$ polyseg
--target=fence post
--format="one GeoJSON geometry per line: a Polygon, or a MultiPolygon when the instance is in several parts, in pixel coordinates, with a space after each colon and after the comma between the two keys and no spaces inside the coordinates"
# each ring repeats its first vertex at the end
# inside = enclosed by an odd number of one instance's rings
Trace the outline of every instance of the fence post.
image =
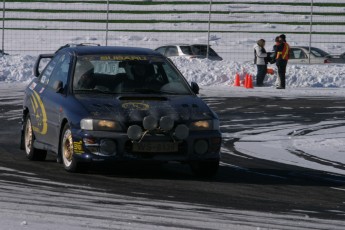
{"type": "Polygon", "coordinates": [[[210,32],[211,16],[212,4],[212,0],[210,0],[209,11],[209,15],[208,28],[208,32],[207,47],[207,51],[206,56],[207,60],[209,58],[209,54],[210,40],[210,32]]]}
{"type": "Polygon", "coordinates": [[[3,0],[3,15],[2,30],[2,51],[0,52],[4,53],[5,52],[4,49],[4,43],[5,45],[4,41],[5,35],[4,31],[5,23],[5,0],[3,0]]]}
{"type": "Polygon", "coordinates": [[[106,16],[107,14],[106,19],[106,34],[105,41],[106,39],[105,43],[107,47],[108,44],[108,31],[109,25],[108,27],[109,21],[109,0],[107,0],[107,7],[106,16]]]}
{"type": "Polygon", "coordinates": [[[309,42],[309,56],[308,61],[310,65],[310,59],[311,49],[312,37],[312,33],[313,17],[313,0],[311,0],[311,5],[310,20],[310,27],[309,42]]]}

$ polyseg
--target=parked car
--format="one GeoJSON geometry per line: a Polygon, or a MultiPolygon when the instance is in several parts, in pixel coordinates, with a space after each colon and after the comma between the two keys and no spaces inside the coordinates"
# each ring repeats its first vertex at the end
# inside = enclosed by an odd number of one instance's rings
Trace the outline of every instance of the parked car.
{"type": "Polygon", "coordinates": [[[320,49],[315,47],[311,47],[309,55],[309,48],[308,46],[291,46],[290,49],[289,63],[296,64],[308,64],[309,62],[309,57],[310,55],[310,64],[318,64],[327,63],[327,60],[330,55],[330,54],[320,49]]]}
{"type": "Polygon", "coordinates": [[[344,63],[345,65],[345,53],[338,55],[333,55],[327,59],[327,63],[344,63]]]}
{"type": "MultiPolygon", "coordinates": [[[[311,51],[310,55],[309,54],[309,47],[307,46],[290,46],[289,60],[288,63],[293,64],[309,64],[309,56],[310,56],[310,64],[318,64],[329,63],[328,58],[332,56],[328,53],[320,49],[315,47],[311,47],[311,51]]],[[[270,52],[272,58],[274,57],[274,53],[273,50],[271,54],[270,52]]]]}
{"type": "Polygon", "coordinates": [[[176,162],[189,163],[195,173],[208,176],[216,174],[219,165],[221,140],[218,117],[197,95],[200,87],[195,83],[189,84],[169,59],[151,49],[122,47],[80,46],[65,46],[53,54],[40,54],[33,69],[35,77],[26,89],[24,98],[21,137],[21,148],[25,150],[26,157],[31,160],[45,160],[48,151],[56,154],[57,161],[63,163],[65,169],[70,172],[75,172],[88,165],[103,162],[144,161],[167,162],[172,161],[176,162]],[[40,71],[41,61],[47,58],[52,58],[44,69],[40,71]]]}
{"type": "MultiPolygon", "coordinates": [[[[183,56],[191,58],[206,58],[207,54],[207,45],[203,44],[191,44],[193,45],[187,44],[173,44],[171,45],[167,45],[156,48],[155,50],[167,57],[178,56],[183,56]]],[[[210,46],[209,48],[209,54],[208,58],[211,60],[215,60],[219,61],[223,60],[210,46]]]]}

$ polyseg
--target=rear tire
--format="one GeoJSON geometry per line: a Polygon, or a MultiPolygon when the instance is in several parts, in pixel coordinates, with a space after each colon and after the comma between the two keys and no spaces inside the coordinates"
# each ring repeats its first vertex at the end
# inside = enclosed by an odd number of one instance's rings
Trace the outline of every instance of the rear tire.
{"type": "Polygon", "coordinates": [[[29,160],[36,161],[43,161],[46,159],[47,151],[34,148],[33,144],[35,140],[35,137],[33,132],[31,120],[29,115],[28,114],[25,118],[24,127],[24,148],[26,155],[26,156],[29,160]]]}
{"type": "Polygon", "coordinates": [[[79,171],[80,166],[76,160],[75,161],[74,155],[73,142],[71,130],[68,124],[65,124],[60,140],[61,147],[60,147],[62,162],[66,171],[71,172],[75,172],[79,171]]]}
{"type": "Polygon", "coordinates": [[[218,171],[219,167],[219,160],[215,160],[213,161],[194,161],[190,163],[190,166],[195,175],[202,177],[210,178],[215,177],[218,171]]]}

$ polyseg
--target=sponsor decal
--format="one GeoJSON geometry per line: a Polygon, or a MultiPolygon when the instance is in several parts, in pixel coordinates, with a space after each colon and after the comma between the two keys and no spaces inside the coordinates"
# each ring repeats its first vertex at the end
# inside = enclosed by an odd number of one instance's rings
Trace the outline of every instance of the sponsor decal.
{"type": "Polygon", "coordinates": [[[132,110],[149,110],[150,106],[147,104],[139,102],[127,102],[129,103],[124,103],[122,104],[122,108],[132,110]]]}
{"type": "Polygon", "coordinates": [[[73,142],[73,147],[74,153],[79,154],[83,153],[84,152],[82,142],[81,140],[76,142],[73,142]]]}
{"type": "Polygon", "coordinates": [[[39,94],[42,94],[45,89],[43,86],[39,92],[39,94]]]}
{"type": "Polygon", "coordinates": [[[108,60],[125,61],[144,61],[148,60],[148,57],[146,56],[123,55],[109,55],[107,56],[102,56],[101,55],[100,60],[108,60]]]}
{"type": "Polygon", "coordinates": [[[34,82],[29,86],[29,89],[34,90],[34,88],[35,88],[37,84],[34,82]]]}
{"type": "Polygon", "coordinates": [[[48,129],[47,122],[47,117],[45,108],[43,103],[39,95],[36,91],[33,91],[33,93],[30,98],[33,110],[33,115],[35,116],[32,118],[36,120],[36,125],[38,126],[34,126],[32,127],[34,131],[40,134],[45,135],[47,132],[47,127],[48,129]]]}
{"type": "Polygon", "coordinates": [[[97,60],[98,59],[102,61],[141,61],[160,62],[164,62],[164,57],[157,56],[153,56],[135,55],[106,55],[98,57],[93,57],[93,60],[97,60]]]}

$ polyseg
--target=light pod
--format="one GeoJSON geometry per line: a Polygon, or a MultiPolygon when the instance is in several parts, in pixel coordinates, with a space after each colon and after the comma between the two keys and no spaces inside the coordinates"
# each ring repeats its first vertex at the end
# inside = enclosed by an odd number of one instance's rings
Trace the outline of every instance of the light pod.
{"type": "Polygon", "coordinates": [[[127,131],[127,134],[130,139],[135,141],[140,140],[140,139],[142,136],[142,128],[140,126],[136,125],[133,125],[129,127],[127,131]]]}
{"type": "Polygon", "coordinates": [[[168,131],[172,129],[174,125],[174,121],[169,117],[168,116],[164,116],[162,117],[161,117],[160,121],[159,125],[160,123],[160,128],[165,131],[168,131]]]}
{"type": "Polygon", "coordinates": [[[157,124],[158,122],[156,118],[150,115],[145,117],[144,116],[143,122],[143,126],[145,130],[149,130],[149,131],[153,130],[157,128],[157,124]]]}
{"type": "Polygon", "coordinates": [[[189,135],[189,129],[186,125],[182,124],[178,125],[175,129],[174,135],[177,139],[181,140],[186,139],[189,135]]]}

